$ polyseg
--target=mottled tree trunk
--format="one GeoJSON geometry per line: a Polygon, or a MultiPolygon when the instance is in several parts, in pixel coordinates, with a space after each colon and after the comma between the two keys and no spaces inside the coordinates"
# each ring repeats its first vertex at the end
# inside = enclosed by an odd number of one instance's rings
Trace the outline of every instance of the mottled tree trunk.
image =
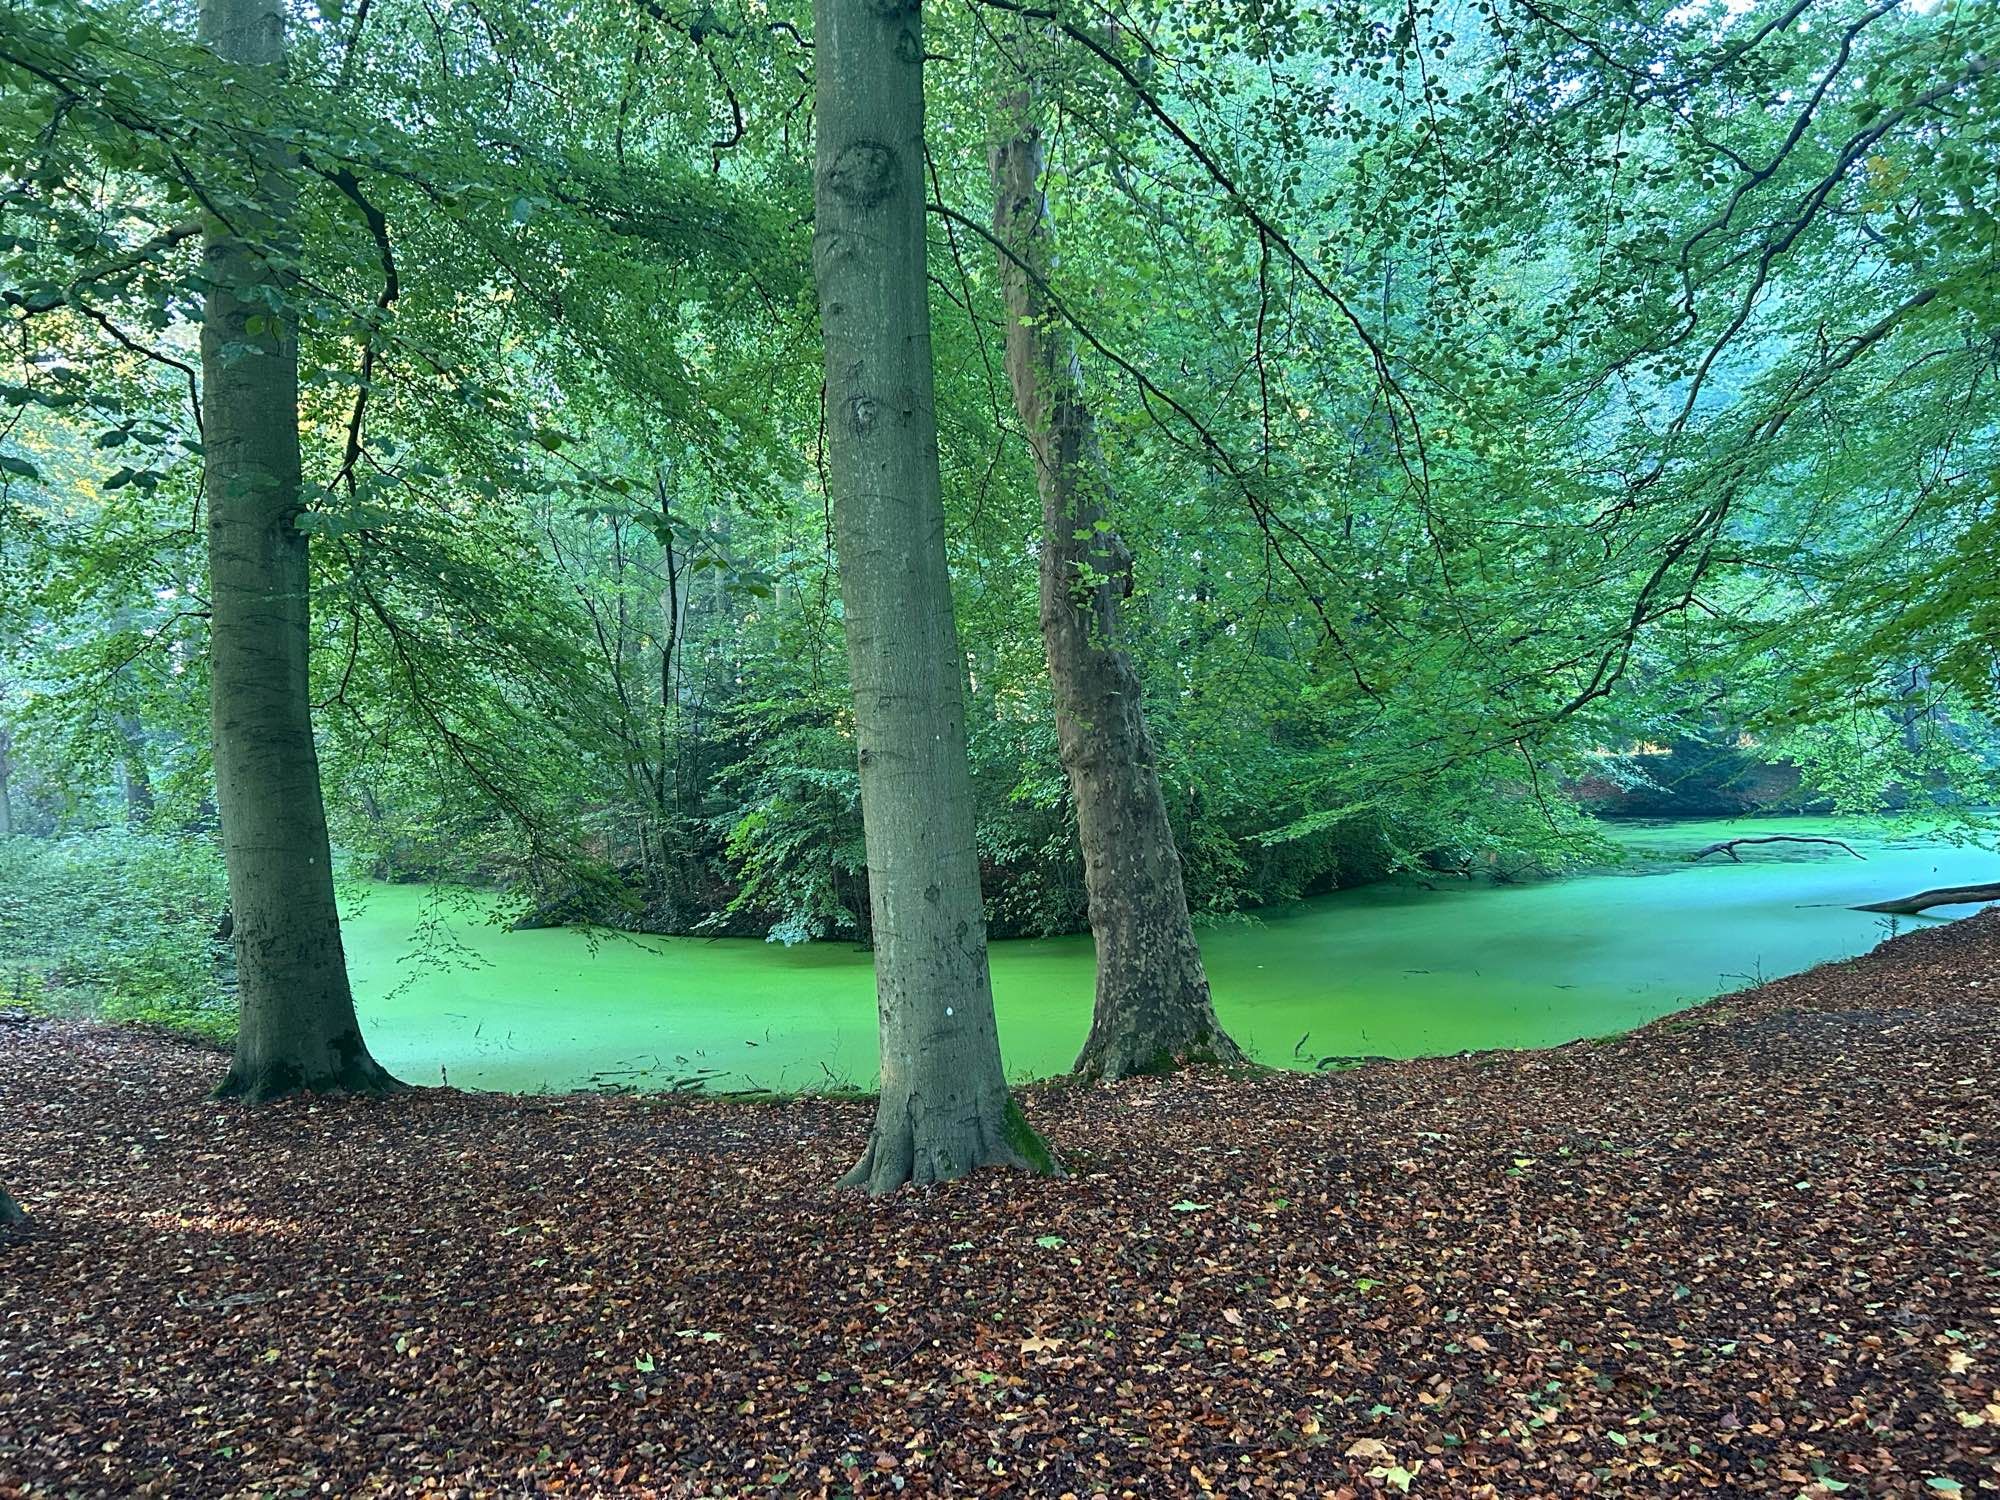
{"type": "Polygon", "coordinates": [[[11,836],[14,830],[10,790],[11,775],[13,764],[11,756],[11,732],[0,727],[0,837],[11,836]]]}
{"type": "Polygon", "coordinates": [[[816,54],[815,270],[825,341],[828,469],[850,661],[875,948],[881,1044],[881,1097],[868,1149],[846,1180],[881,1194],[902,1184],[955,1178],[987,1163],[1050,1169],[1047,1150],[1022,1119],[1005,1086],[991,995],[965,739],[963,681],[946,560],[926,279],[921,15],[915,0],[815,0],[816,54]]]}
{"type": "Polygon", "coordinates": [[[1076,809],[1098,973],[1091,1031],[1074,1069],[1083,1076],[1111,1078],[1164,1071],[1191,1061],[1242,1061],[1242,1054],[1217,1021],[1189,915],[1181,866],[1143,713],[1140,677],[1120,641],[1120,607],[1132,588],[1132,555],[1107,517],[1108,479],[1073,344],[1044,290],[1051,243],[1040,184],[1043,151],[1026,93],[1007,101],[1005,133],[990,149],[997,237],[1008,249],[999,260],[1007,311],[1006,363],[1019,414],[1033,448],[1043,519],[1040,564],[1040,620],[1053,692],[1059,750],[1076,809]]]}
{"type": "MultiPolygon", "coordinates": [[[[201,335],[210,575],[212,716],[217,792],[238,964],[240,1019],[234,1061],[219,1093],[259,1099],[301,1090],[381,1091],[396,1084],[371,1058],[360,1032],[345,970],[308,696],[308,542],[296,523],[301,511],[296,322],[283,307],[287,262],[296,258],[288,158],[276,146],[252,146],[241,179],[222,194],[204,230],[205,317],[201,335]]],[[[259,89],[280,86],[284,53],[282,0],[201,0],[200,40],[259,89]]]]}

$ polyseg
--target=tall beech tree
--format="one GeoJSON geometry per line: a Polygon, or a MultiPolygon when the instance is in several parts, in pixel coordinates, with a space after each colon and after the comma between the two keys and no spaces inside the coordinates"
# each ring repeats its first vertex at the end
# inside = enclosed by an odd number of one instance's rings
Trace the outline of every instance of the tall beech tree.
{"type": "MultiPolygon", "coordinates": [[[[371,1057],[359,1029],[342,950],[308,685],[309,541],[297,524],[302,512],[296,315],[288,304],[288,271],[297,258],[291,154],[253,129],[244,133],[237,181],[208,192],[203,231],[202,406],[208,512],[213,757],[238,969],[240,1018],[233,1064],[218,1093],[257,1100],[302,1090],[385,1091],[398,1085],[371,1057]]],[[[246,103],[283,87],[285,49],[283,0],[201,0],[199,37],[234,75],[246,103]]]]}
{"type": "Polygon", "coordinates": [[[986,1164],[1050,1170],[1049,1153],[1019,1113],[1006,1088],[992,1000],[966,748],[964,677],[947,566],[926,271],[922,17],[917,0],[815,0],[815,273],[824,340],[827,467],[849,656],[875,952],[880,1034],[880,1104],[866,1152],[845,1180],[883,1194],[905,1183],[954,1179],[986,1164]]]}
{"type": "Polygon", "coordinates": [[[989,151],[1001,280],[1007,312],[1006,367],[1014,401],[1033,452],[1043,521],[1039,563],[1039,618],[1053,693],[1058,750],[1076,811],[1090,923],[1097,955],[1093,1024],[1074,1070],[1089,1077],[1119,1078],[1195,1061],[1241,1061],[1243,1054],[1217,1021],[1189,913],[1181,862],[1162,792],[1137,669],[1121,642],[1120,608],[1133,589],[1133,556],[1106,511],[1111,486],[1072,338],[1046,293],[1052,240],[1041,183],[1044,153],[1030,89],[1022,88],[1003,101],[1002,130],[989,151]]]}

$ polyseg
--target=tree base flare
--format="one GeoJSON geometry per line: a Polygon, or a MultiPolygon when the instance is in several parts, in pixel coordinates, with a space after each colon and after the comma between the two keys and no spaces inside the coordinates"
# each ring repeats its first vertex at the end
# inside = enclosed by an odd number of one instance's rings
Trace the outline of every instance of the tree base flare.
{"type": "Polygon", "coordinates": [[[399,1092],[410,1087],[380,1067],[365,1050],[340,1056],[337,1050],[318,1066],[308,1066],[295,1059],[247,1062],[239,1056],[211,1097],[259,1103],[303,1093],[318,1093],[378,1096],[399,1092]]]}
{"type": "Polygon", "coordinates": [[[1003,1167],[1046,1176],[1064,1175],[1044,1139],[1035,1131],[1010,1095],[994,1120],[984,1108],[952,1112],[923,1108],[911,1097],[892,1101],[886,1094],[880,1103],[867,1148],[857,1165],[839,1180],[841,1186],[865,1187],[872,1196],[884,1196],[906,1185],[920,1185],[957,1180],[982,1167],[1003,1167]]]}
{"type": "Polygon", "coordinates": [[[1249,1058],[1220,1027],[1202,1026],[1181,1030],[1141,1030],[1122,1026],[1094,1027],[1071,1070],[1074,1075],[1090,1081],[1112,1081],[1139,1076],[1161,1076],[1192,1065],[1249,1066],[1249,1058]]]}

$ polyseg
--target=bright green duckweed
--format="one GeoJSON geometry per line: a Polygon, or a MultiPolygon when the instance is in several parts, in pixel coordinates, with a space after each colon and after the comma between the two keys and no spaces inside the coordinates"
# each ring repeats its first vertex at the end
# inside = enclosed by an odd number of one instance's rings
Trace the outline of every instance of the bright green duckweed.
{"type": "MultiPolygon", "coordinates": [[[[1541,1045],[1618,1032],[1721,992],[1866,950],[1890,931],[1884,919],[1848,910],[1851,903],[1994,876],[2000,865],[1986,849],[1890,838],[1877,827],[1794,819],[1775,824],[1684,823],[1622,830],[1632,863],[1558,881],[1513,887],[1392,884],[1344,892],[1202,932],[1220,1017],[1242,1044],[1265,1063],[1310,1067],[1331,1056],[1424,1054],[1541,1045]],[[1783,845],[1743,850],[1745,864],[1675,859],[1708,841],[1762,830],[1839,833],[1868,856],[1864,863],[1832,847],[1783,845]]],[[[659,1090],[699,1078],[708,1089],[807,1090],[872,1082],[876,1043],[869,955],[842,944],[785,947],[751,940],[635,939],[562,930],[511,932],[485,921],[482,897],[376,884],[349,893],[345,938],[364,1023],[377,1058],[412,1082],[524,1091],[617,1085],[659,1090]]],[[[1003,1047],[1014,1077],[1065,1072],[1086,1033],[1093,977],[1089,938],[994,943],[992,964],[1003,1047]]]]}

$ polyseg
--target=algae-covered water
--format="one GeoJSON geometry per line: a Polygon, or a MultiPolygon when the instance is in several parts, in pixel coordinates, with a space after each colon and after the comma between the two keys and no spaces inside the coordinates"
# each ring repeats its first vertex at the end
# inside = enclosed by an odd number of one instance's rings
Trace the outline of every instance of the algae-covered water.
{"type": "MultiPolygon", "coordinates": [[[[1201,940],[1221,1020],[1260,1061],[1306,1068],[1332,1056],[1404,1056],[1555,1043],[1621,1031],[1715,994],[1864,951],[1889,933],[1886,919],[1846,909],[1854,903],[1995,877],[2000,860],[1988,849],[1892,838],[1868,827],[1789,818],[1780,823],[1676,823],[1619,830],[1629,863],[1533,886],[1385,884],[1332,895],[1202,930],[1201,940]],[[1677,857],[1716,839],[1761,831],[1839,834],[1866,855],[1865,862],[1829,846],[1772,845],[1692,865],[1677,857]]],[[[347,952],[364,1024],[378,1059],[409,1081],[519,1091],[610,1086],[794,1090],[873,1082],[877,1059],[870,956],[845,943],[784,947],[748,939],[633,938],[564,930],[510,931],[484,920],[481,897],[373,884],[344,893],[347,952]]],[[[1093,979],[1091,942],[1085,937],[993,943],[992,967],[1003,1049],[1011,1077],[1064,1072],[1087,1033],[1093,979]]]]}

